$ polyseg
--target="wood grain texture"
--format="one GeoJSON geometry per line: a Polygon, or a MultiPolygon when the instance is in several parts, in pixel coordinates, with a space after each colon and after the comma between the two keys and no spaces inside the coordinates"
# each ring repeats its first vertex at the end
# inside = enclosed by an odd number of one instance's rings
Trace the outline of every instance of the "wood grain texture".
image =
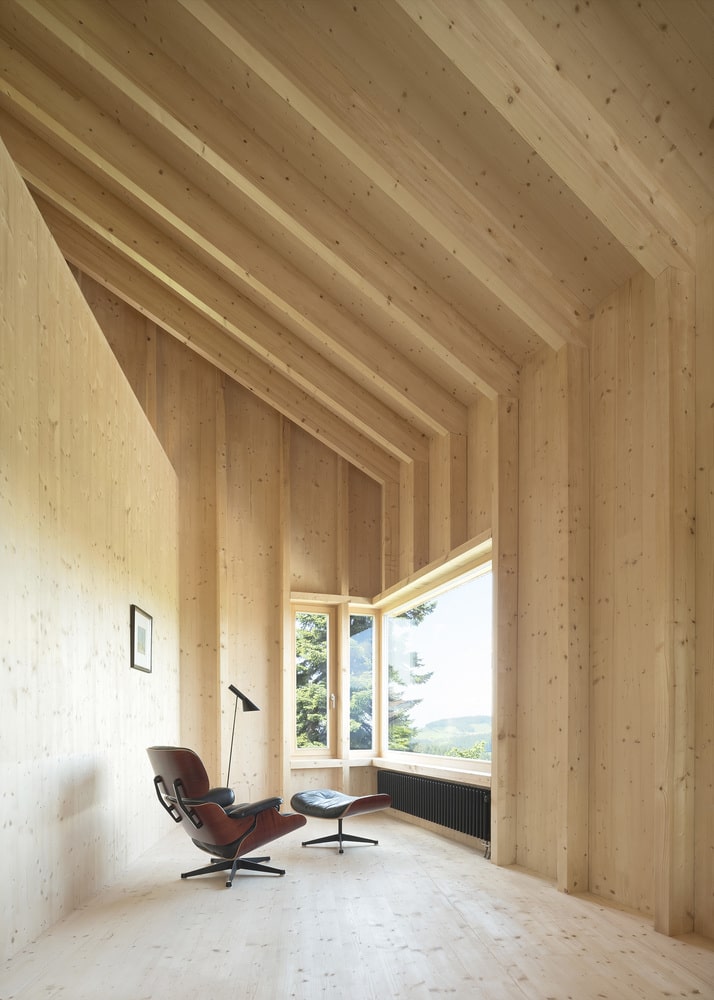
{"type": "Polygon", "coordinates": [[[559,605],[564,611],[558,638],[559,658],[566,666],[557,692],[559,759],[558,778],[557,882],[559,889],[568,892],[583,892],[589,885],[589,844],[590,706],[590,570],[589,353],[574,345],[565,345],[558,357],[560,389],[558,397],[563,467],[560,486],[564,512],[559,548],[559,605]]]}
{"type": "Polygon", "coordinates": [[[492,855],[495,863],[501,865],[515,864],[517,857],[518,831],[518,749],[520,739],[518,709],[518,687],[520,680],[519,591],[520,536],[519,531],[519,406],[517,401],[500,399],[494,408],[493,431],[493,464],[492,509],[494,602],[493,621],[493,713],[497,730],[492,752],[492,786],[495,790],[492,812],[492,855]]]}
{"type": "Polygon", "coordinates": [[[438,994],[506,1000],[577,997],[581,1000],[639,1000],[660,995],[706,997],[714,975],[714,954],[705,940],[691,936],[674,940],[655,933],[646,919],[593,898],[556,893],[551,882],[517,870],[490,865],[472,845],[456,843],[380,812],[347,820],[344,830],[380,840],[378,845],[347,845],[342,856],[334,846],[302,848],[301,841],[333,832],[330,822],[311,818],[306,827],[270,844],[273,862],[287,869],[284,879],[240,873],[229,891],[219,875],[182,881],[177,874],[203,857],[178,829],[171,829],[163,841],[134,864],[124,878],[3,967],[4,990],[16,1000],[65,994],[80,1000],[93,1000],[101,991],[113,1000],[126,996],[150,996],[156,1000],[172,1000],[178,979],[187,993],[200,995],[209,982],[213,1000],[234,1000],[237,981],[246,995],[262,1000],[293,995],[298,1000],[311,1000],[321,994],[348,1000],[378,1000],[407,996],[423,1000],[438,994]]]}
{"type": "Polygon", "coordinates": [[[8,918],[2,921],[0,952],[5,957],[85,901],[156,840],[156,817],[145,817],[142,803],[147,783],[143,747],[153,738],[177,739],[179,724],[178,490],[176,476],[4,147],[0,147],[0,259],[2,263],[2,326],[0,330],[0,552],[0,632],[3,636],[0,681],[5,778],[3,798],[7,820],[0,831],[0,869],[8,918]],[[129,610],[135,602],[154,617],[151,675],[130,669],[129,610]]]}
{"type": "Polygon", "coordinates": [[[714,216],[699,228],[696,318],[696,632],[695,723],[695,889],[694,927],[696,931],[714,939],[714,826],[711,821],[714,808],[714,715],[711,710],[714,700],[714,615],[710,612],[714,604],[714,560],[710,557],[714,547],[714,285],[709,278],[714,271],[714,216]]]}
{"type": "Polygon", "coordinates": [[[670,934],[685,933],[693,928],[694,894],[694,785],[695,751],[693,737],[695,699],[695,408],[692,403],[695,374],[695,317],[694,276],[671,269],[660,275],[655,284],[657,385],[656,536],[656,596],[654,688],[657,741],[655,753],[655,928],[670,934]]]}
{"type": "MultiPolygon", "coordinates": [[[[227,687],[244,668],[262,712],[241,720],[235,779],[246,788],[317,780],[351,784],[350,763],[292,772],[289,749],[292,722],[289,601],[292,590],[336,601],[386,592],[491,530],[497,586],[494,861],[529,865],[570,892],[582,887],[637,910],[665,930],[714,926],[712,664],[711,400],[714,9],[702,0],[577,3],[566,0],[382,0],[378,3],[275,0],[7,0],[0,4],[0,132],[174,468],[178,504],[171,562],[179,580],[180,695],[183,733],[222,774],[232,722],[227,687]],[[696,365],[691,360],[693,299],[697,300],[696,365]]],[[[59,553],[56,538],[93,537],[107,523],[117,535],[98,549],[122,581],[144,573],[145,532],[155,525],[152,464],[126,421],[140,421],[81,323],[34,217],[0,187],[0,201],[11,280],[2,282],[2,323],[43,306],[38,340],[3,349],[5,445],[14,469],[12,516],[38,570],[33,592],[42,610],[28,627],[25,605],[11,622],[23,662],[56,631],[59,591],[108,602],[96,566],[59,553]],[[108,459],[121,442],[137,456],[130,467],[108,459]],[[78,438],[88,427],[92,460],[78,459],[78,438]],[[37,373],[25,387],[13,366],[37,373]]],[[[64,741],[65,715],[50,712],[44,727],[50,741],[64,741]]],[[[102,645],[95,635],[76,646],[84,659],[102,645]]],[[[75,898],[76,853],[63,892],[75,898]]],[[[101,694],[96,724],[111,731],[101,694]]],[[[74,611],[60,628],[81,631],[74,611]]],[[[81,790],[67,796],[81,813],[81,790]]]]}
{"type": "Polygon", "coordinates": [[[604,302],[593,321],[591,356],[591,452],[592,484],[591,513],[591,666],[590,891],[652,915],[655,861],[651,848],[654,824],[655,756],[656,731],[654,709],[655,613],[655,465],[658,443],[656,429],[656,370],[653,335],[655,311],[653,282],[641,276],[604,302]]]}
{"type": "Polygon", "coordinates": [[[519,402],[518,617],[518,644],[517,863],[552,878],[556,877],[558,836],[564,833],[558,826],[558,777],[565,762],[560,758],[559,731],[568,721],[559,714],[558,693],[567,683],[568,664],[560,649],[567,633],[565,608],[561,605],[559,576],[562,572],[567,539],[567,499],[562,478],[564,473],[563,448],[565,430],[558,422],[552,402],[559,394],[558,356],[553,352],[544,350],[524,372],[522,397],[519,402]]]}

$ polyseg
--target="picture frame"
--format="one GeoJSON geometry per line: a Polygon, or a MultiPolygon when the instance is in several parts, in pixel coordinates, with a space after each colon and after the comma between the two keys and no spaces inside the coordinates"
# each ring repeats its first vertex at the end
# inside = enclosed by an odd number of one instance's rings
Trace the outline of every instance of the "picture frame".
{"type": "Polygon", "coordinates": [[[132,668],[148,673],[152,673],[152,645],[153,617],[147,613],[133,603],[130,607],[131,662],[132,668]]]}

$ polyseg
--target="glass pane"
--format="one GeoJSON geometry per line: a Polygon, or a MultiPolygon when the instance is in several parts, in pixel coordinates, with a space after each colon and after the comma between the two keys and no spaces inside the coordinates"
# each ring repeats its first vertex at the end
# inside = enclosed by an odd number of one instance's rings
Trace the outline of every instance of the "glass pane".
{"type": "Polygon", "coordinates": [[[368,749],[373,749],[373,688],[375,645],[374,615],[350,615],[350,750],[368,749]]]}
{"type": "Polygon", "coordinates": [[[298,748],[326,748],[328,744],[327,708],[328,686],[328,639],[329,619],[327,614],[298,611],[295,615],[296,710],[296,743],[298,748]]]}
{"type": "Polygon", "coordinates": [[[389,681],[389,749],[432,754],[443,756],[490,760],[492,735],[492,684],[491,641],[492,573],[486,572],[399,615],[386,616],[389,681]]]}

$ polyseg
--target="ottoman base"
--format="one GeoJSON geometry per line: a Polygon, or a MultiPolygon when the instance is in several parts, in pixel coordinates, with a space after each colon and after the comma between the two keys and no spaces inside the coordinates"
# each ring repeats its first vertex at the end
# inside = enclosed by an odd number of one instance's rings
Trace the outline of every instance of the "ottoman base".
{"type": "Polygon", "coordinates": [[[338,833],[303,842],[302,846],[333,843],[337,843],[340,854],[344,853],[343,843],[348,842],[378,844],[377,840],[344,833],[342,826],[345,816],[377,811],[391,806],[391,796],[383,793],[358,797],[349,795],[330,789],[319,789],[296,793],[291,800],[291,808],[301,814],[319,818],[338,819],[338,833]]]}

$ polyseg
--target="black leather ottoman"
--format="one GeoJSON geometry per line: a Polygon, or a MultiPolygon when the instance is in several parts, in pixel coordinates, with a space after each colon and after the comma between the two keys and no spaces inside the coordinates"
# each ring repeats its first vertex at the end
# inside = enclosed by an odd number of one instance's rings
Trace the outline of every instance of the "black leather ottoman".
{"type": "Polygon", "coordinates": [[[291,807],[295,812],[312,817],[338,820],[338,830],[335,834],[303,842],[303,846],[336,842],[339,847],[339,853],[343,853],[343,842],[355,842],[375,844],[379,841],[342,833],[342,822],[347,816],[377,811],[390,807],[392,800],[389,794],[383,793],[361,796],[352,796],[330,789],[317,789],[297,793],[291,797],[291,807]]]}

